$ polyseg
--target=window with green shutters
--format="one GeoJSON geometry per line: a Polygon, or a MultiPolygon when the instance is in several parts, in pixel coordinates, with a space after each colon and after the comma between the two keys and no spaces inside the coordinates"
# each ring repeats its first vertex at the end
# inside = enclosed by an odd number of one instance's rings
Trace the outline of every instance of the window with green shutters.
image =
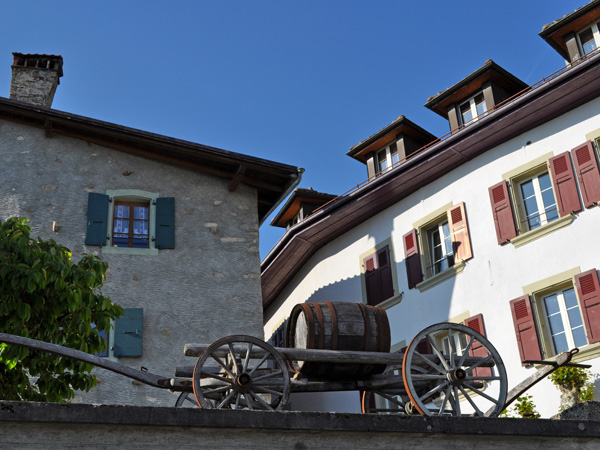
{"type": "Polygon", "coordinates": [[[88,200],[87,223],[85,244],[101,246],[103,253],[148,254],[157,254],[157,249],[175,249],[175,199],[171,197],[159,197],[158,194],[136,190],[109,191],[105,194],[97,193],[89,193],[88,200]]]}

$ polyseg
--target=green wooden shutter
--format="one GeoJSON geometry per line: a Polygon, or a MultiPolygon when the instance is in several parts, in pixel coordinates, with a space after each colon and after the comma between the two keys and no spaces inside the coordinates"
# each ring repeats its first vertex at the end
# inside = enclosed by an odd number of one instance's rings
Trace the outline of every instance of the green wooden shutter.
{"type": "Polygon", "coordinates": [[[125,314],[115,321],[115,325],[113,353],[114,356],[126,356],[133,357],[142,355],[143,329],[143,308],[124,308],[125,314]]]}
{"type": "Polygon", "coordinates": [[[175,209],[174,204],[175,202],[173,197],[156,198],[155,238],[155,247],[159,249],[171,249],[175,248],[175,231],[174,233],[175,209]]]}
{"type": "Polygon", "coordinates": [[[97,245],[102,246],[106,245],[107,230],[109,199],[108,195],[90,192],[88,198],[87,224],[85,244],[88,245],[97,245]]]}

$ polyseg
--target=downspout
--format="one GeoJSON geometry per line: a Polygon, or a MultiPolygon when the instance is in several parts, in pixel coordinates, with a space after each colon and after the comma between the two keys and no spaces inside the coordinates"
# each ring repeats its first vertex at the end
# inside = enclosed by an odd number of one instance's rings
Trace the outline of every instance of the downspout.
{"type": "Polygon", "coordinates": [[[262,220],[258,223],[260,228],[266,219],[272,214],[291,193],[299,184],[302,178],[302,174],[305,172],[305,168],[297,168],[297,174],[294,181],[290,185],[283,193],[269,211],[264,215],[262,220]]]}

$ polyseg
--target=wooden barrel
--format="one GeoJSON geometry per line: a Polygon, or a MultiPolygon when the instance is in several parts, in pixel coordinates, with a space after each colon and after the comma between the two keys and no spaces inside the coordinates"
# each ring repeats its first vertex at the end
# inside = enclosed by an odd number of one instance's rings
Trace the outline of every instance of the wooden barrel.
{"type": "MultiPolygon", "coordinates": [[[[383,308],[360,303],[338,302],[324,302],[322,303],[304,303],[296,305],[293,309],[286,328],[286,347],[291,348],[385,352],[390,353],[390,330],[387,315],[383,308]]],[[[357,363],[345,364],[322,362],[315,362],[293,361],[293,368],[304,375],[311,378],[334,379],[359,379],[383,372],[386,366],[381,364],[357,363]]]]}

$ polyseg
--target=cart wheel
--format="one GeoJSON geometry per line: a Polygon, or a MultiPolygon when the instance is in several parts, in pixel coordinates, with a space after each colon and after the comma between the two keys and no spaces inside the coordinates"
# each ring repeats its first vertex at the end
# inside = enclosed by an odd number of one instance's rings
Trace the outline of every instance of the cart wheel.
{"type": "Polygon", "coordinates": [[[259,339],[251,336],[233,335],[215,341],[201,354],[195,366],[193,377],[193,389],[197,402],[202,408],[219,409],[280,410],[284,408],[288,400],[290,392],[289,372],[286,363],[273,347],[259,339]]]}
{"type": "MultiPolygon", "coordinates": [[[[367,390],[361,392],[361,411],[365,414],[402,414],[406,413],[406,406],[408,399],[405,389],[396,387],[387,386],[383,386],[377,389],[367,390]]],[[[401,378],[401,366],[388,366],[381,376],[387,377],[391,380],[394,378],[401,378]]]]}
{"type": "Polygon", "coordinates": [[[489,341],[478,332],[463,325],[447,323],[441,323],[426,328],[415,337],[405,351],[402,369],[404,384],[411,402],[415,409],[423,415],[442,415],[463,416],[468,415],[494,417],[500,414],[504,408],[507,394],[507,379],[505,367],[499,354],[489,341]]]}
{"type": "Polygon", "coordinates": [[[198,404],[192,392],[181,392],[181,393],[178,397],[175,404],[175,407],[198,407],[198,404]]]}

